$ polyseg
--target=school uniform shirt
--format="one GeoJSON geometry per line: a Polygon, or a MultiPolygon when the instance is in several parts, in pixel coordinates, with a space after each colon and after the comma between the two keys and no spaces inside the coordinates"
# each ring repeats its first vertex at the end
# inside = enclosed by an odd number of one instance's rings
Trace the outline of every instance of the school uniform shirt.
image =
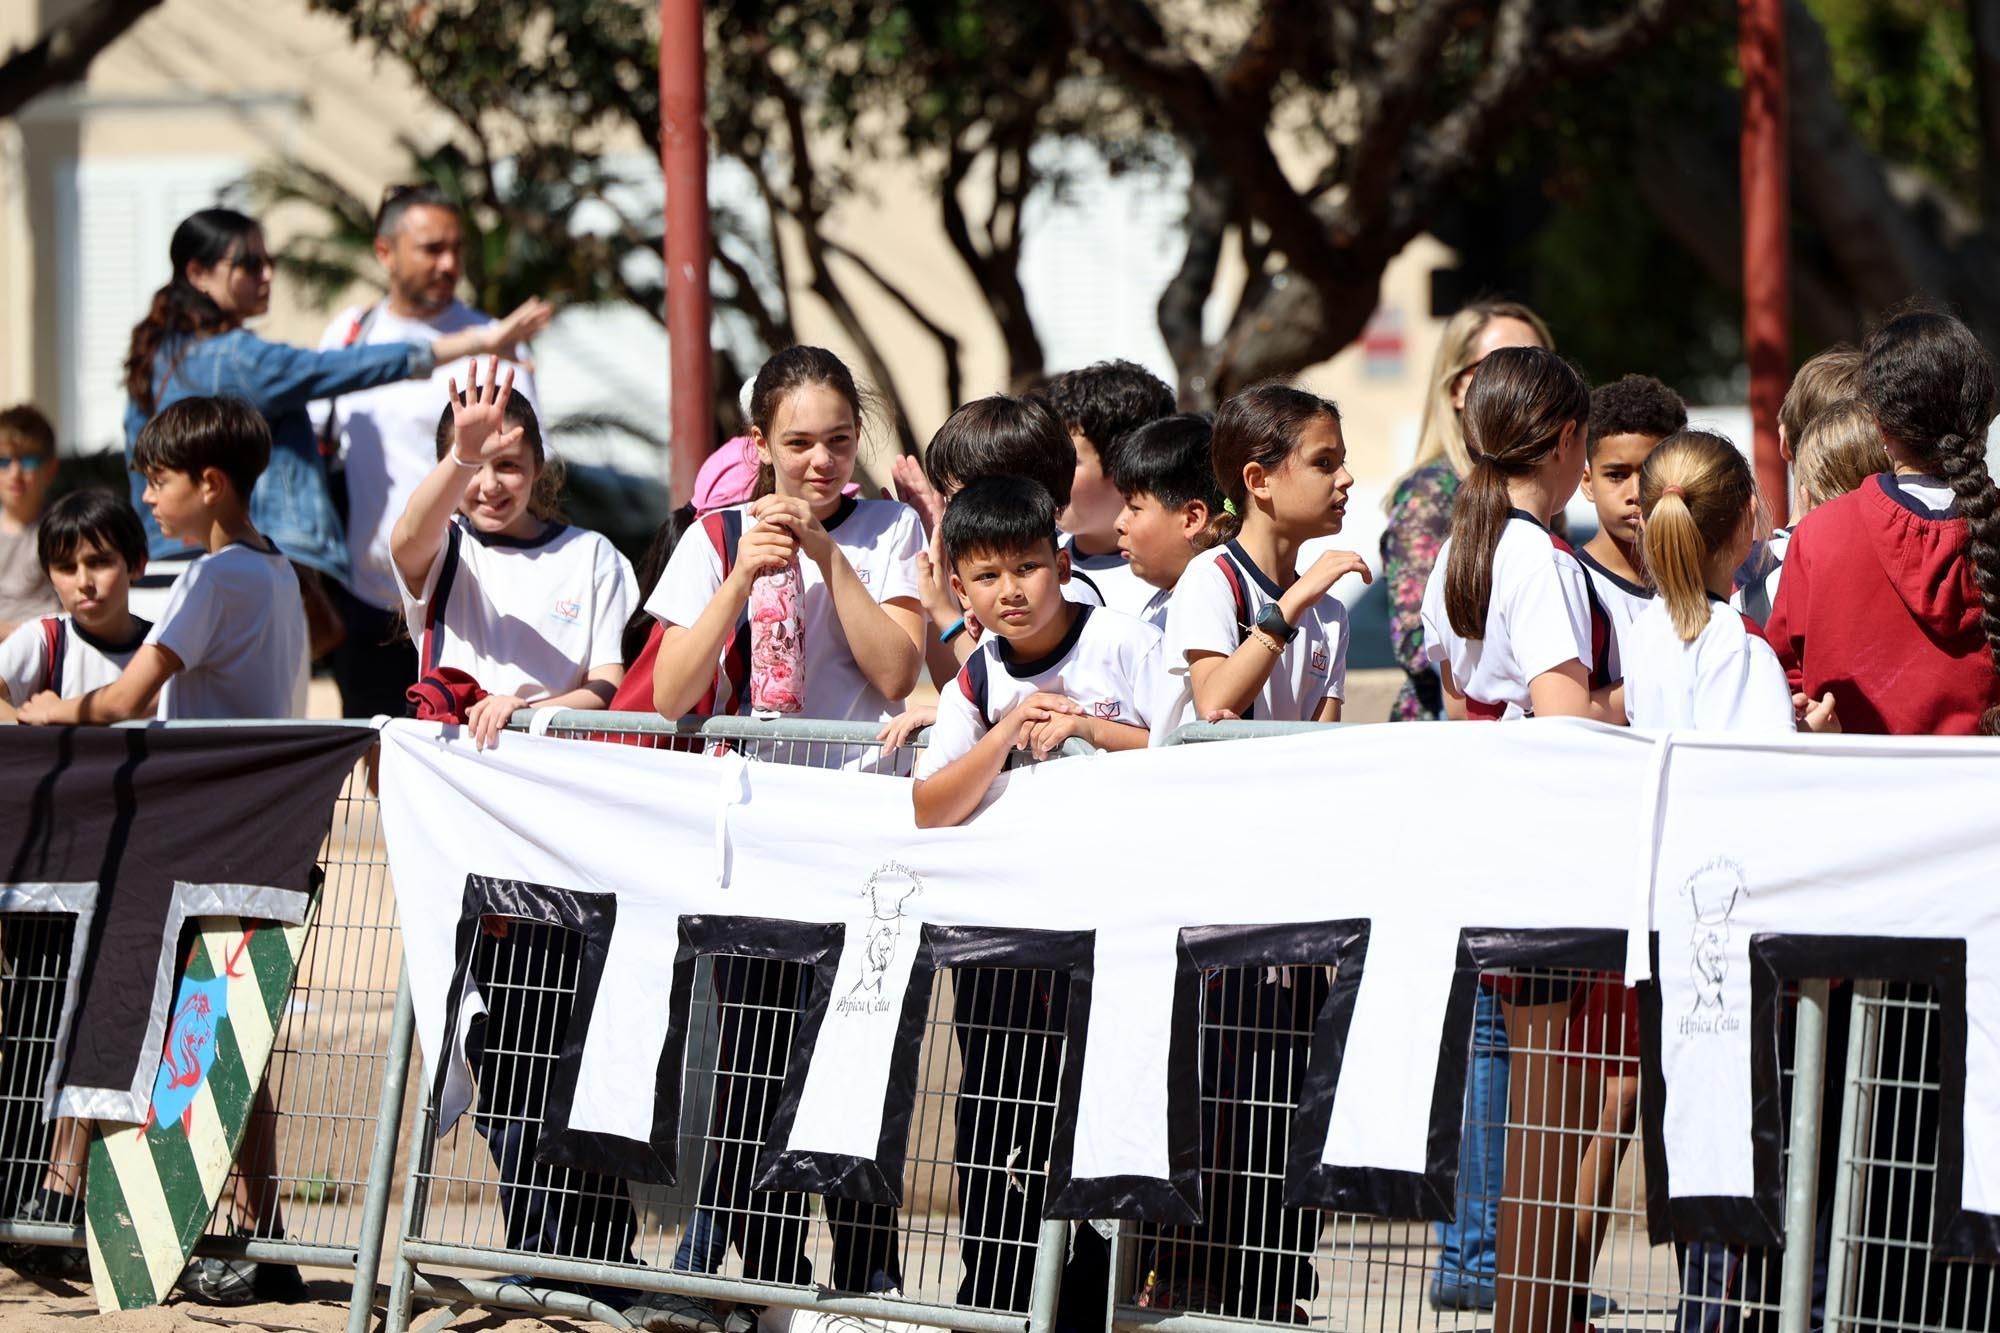
{"type": "Polygon", "coordinates": [[[257,547],[237,541],[193,561],[176,585],[163,615],[144,640],[170,650],[183,664],[163,688],[159,716],[164,719],[237,719],[296,718],[305,716],[307,684],[307,628],[296,576],[287,558],[274,546],[257,547]]]}
{"type": "MultiPolygon", "coordinates": [[[[835,721],[884,721],[901,710],[902,701],[889,699],[867,681],[854,661],[830,593],[814,560],[800,558],[803,591],[801,606],[805,647],[805,717],[835,721]]],[[[843,498],[838,509],[822,525],[877,602],[918,598],[918,556],[926,544],[916,512],[898,501],[843,498]]],[[[675,549],[645,609],[656,619],[668,625],[692,626],[725,582],[721,553],[703,528],[691,528],[675,549]]],[[[747,504],[734,507],[746,533],[756,525],[747,504]]]]}
{"type": "Polygon", "coordinates": [[[1587,549],[1575,548],[1574,555],[1583,569],[1592,592],[1608,618],[1611,632],[1603,672],[1612,681],[1623,679],[1625,661],[1629,660],[1623,646],[1627,630],[1653,604],[1655,597],[1653,589],[1613,573],[1591,555],[1587,549]]]}
{"type": "Polygon", "coordinates": [[[1939,478],[1881,474],[1812,511],[1796,528],[1786,554],[1785,575],[1764,632],[1795,690],[1817,699],[1831,691],[1843,732],[1904,735],[1976,734],[1982,710],[2000,703],[2000,684],[1981,625],[1981,601],[1968,549],[1969,527],[1947,485],[1939,478]]]}
{"type": "Polygon", "coordinates": [[[0,645],[0,683],[6,687],[8,699],[17,707],[42,691],[53,689],[60,698],[74,698],[114,682],[153,628],[149,621],[135,618],[135,630],[127,641],[119,643],[102,639],[74,622],[67,613],[54,618],[58,623],[57,648],[58,680],[50,681],[48,639],[43,618],[32,619],[18,626],[0,645]]]}
{"type": "MultiPolygon", "coordinates": [[[[1133,616],[1140,616],[1157,590],[1133,573],[1125,554],[1115,550],[1103,555],[1084,555],[1076,548],[1074,536],[1064,535],[1060,549],[1069,553],[1071,564],[1070,590],[1080,595],[1086,588],[1095,595],[1094,603],[1133,616]]],[[[1082,604],[1092,604],[1091,599],[1075,594],[1069,598],[1082,604]]]]}
{"type": "Polygon", "coordinates": [[[636,600],[636,580],[628,561],[598,532],[552,522],[539,535],[525,539],[485,533],[455,517],[418,591],[401,588],[404,616],[426,672],[447,666],[464,671],[490,693],[511,695],[530,702],[581,687],[595,668],[623,663],[621,635],[636,600]]]}
{"type": "MultiPolygon", "coordinates": [[[[346,531],[351,573],[348,585],[359,599],[384,610],[398,609],[402,600],[390,548],[392,528],[419,484],[437,464],[435,441],[440,416],[447,404],[449,382],[465,387],[477,357],[436,364],[429,378],[400,380],[313,403],[309,411],[315,431],[325,437],[329,415],[344,465],[349,504],[346,531]]],[[[494,318],[455,299],[433,319],[421,320],[397,315],[385,303],[344,309],[328,325],[320,345],[322,349],[355,345],[430,344],[442,337],[493,324],[494,318]]],[[[539,411],[533,372],[514,366],[513,392],[539,411]]]]}
{"type": "Polygon", "coordinates": [[[1608,640],[1608,621],[1594,603],[1587,578],[1570,547],[1528,514],[1515,509],[1504,526],[1493,557],[1491,587],[1484,637],[1476,641],[1461,638],[1451,627],[1445,604],[1445,583],[1452,542],[1447,538],[1426,586],[1422,609],[1426,655],[1433,664],[1449,664],[1453,686],[1467,698],[1470,715],[1487,721],[1531,714],[1530,681],[1574,658],[1590,671],[1600,661],[1596,646],[1600,635],[1608,640]]]}
{"type": "Polygon", "coordinates": [[[990,633],[963,665],[957,679],[940,693],[936,723],[915,768],[916,779],[927,779],[970,751],[998,722],[1038,691],[1061,695],[1084,706],[1093,717],[1143,728],[1150,727],[1161,635],[1136,617],[1105,608],[1078,606],[1074,621],[1060,643],[1045,656],[1025,662],[1016,658],[1007,639],[990,633]]]}
{"type": "MultiPolygon", "coordinates": [[[[1278,600],[1282,591],[1235,540],[1195,555],[1185,568],[1169,603],[1162,655],[1162,708],[1153,728],[1152,744],[1161,744],[1176,728],[1199,720],[1187,654],[1200,651],[1228,657],[1250,636],[1250,629],[1265,606],[1278,600]]],[[[1312,719],[1324,698],[1342,699],[1349,637],[1347,608],[1331,591],[1305,610],[1296,623],[1297,632],[1285,647],[1245,717],[1262,721],[1303,721],[1312,719]]]]}
{"type": "Polygon", "coordinates": [[[1764,734],[1790,734],[1796,731],[1790,688],[1776,656],[1751,621],[1721,598],[1710,598],[1708,623],[1692,642],[1682,640],[1664,601],[1655,600],[1623,633],[1628,665],[1624,679],[1627,720],[1633,728],[1706,730],[1764,734]]]}
{"type": "Polygon", "coordinates": [[[1153,595],[1139,613],[1139,618],[1164,633],[1173,592],[1172,588],[1155,589],[1153,595]]]}

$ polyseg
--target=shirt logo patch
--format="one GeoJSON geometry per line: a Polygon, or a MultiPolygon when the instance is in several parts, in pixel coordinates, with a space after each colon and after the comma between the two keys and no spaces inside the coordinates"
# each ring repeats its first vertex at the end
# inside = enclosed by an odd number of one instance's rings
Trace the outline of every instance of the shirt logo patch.
{"type": "Polygon", "coordinates": [[[1118,718],[1121,708],[1116,700],[1101,700],[1090,704],[1090,710],[1095,717],[1109,720],[1118,718]]]}
{"type": "Polygon", "coordinates": [[[1330,665],[1330,651],[1326,644],[1321,643],[1313,646],[1310,656],[1310,669],[1315,674],[1324,674],[1328,672],[1330,665]]]}
{"type": "Polygon", "coordinates": [[[871,571],[865,568],[857,568],[855,572],[859,580],[864,586],[870,584],[871,580],[871,571]]]}
{"type": "Polygon", "coordinates": [[[558,599],[550,612],[554,617],[568,624],[575,624],[579,621],[582,609],[579,600],[571,598],[558,599]]]}

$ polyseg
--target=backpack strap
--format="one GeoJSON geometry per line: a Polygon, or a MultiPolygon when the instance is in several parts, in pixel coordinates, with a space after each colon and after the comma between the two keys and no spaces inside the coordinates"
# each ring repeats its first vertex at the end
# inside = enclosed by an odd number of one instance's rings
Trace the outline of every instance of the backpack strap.
{"type": "Polygon", "coordinates": [[[463,531],[455,522],[448,527],[443,563],[426,610],[424,634],[420,652],[421,676],[438,670],[445,609],[460,563],[463,531]]]}
{"type": "Polygon", "coordinates": [[[992,723],[990,712],[990,690],[988,656],[983,647],[971,653],[962,666],[958,679],[959,687],[974,707],[983,725],[990,730],[992,723]]]}
{"type": "Polygon", "coordinates": [[[65,661],[68,635],[66,622],[60,617],[52,616],[41,619],[44,642],[44,662],[46,673],[46,689],[59,693],[62,689],[62,677],[65,661]]]}
{"type": "MultiPolygon", "coordinates": [[[[1240,648],[1251,626],[1247,581],[1245,575],[1225,548],[1215,563],[1231,592],[1233,603],[1233,617],[1236,628],[1236,646],[1240,648]]],[[[1254,719],[1255,700],[1241,714],[1244,720],[1254,719]]]]}
{"type": "MultiPolygon", "coordinates": [[[[750,623],[747,604],[725,646],[721,663],[710,688],[694,705],[693,716],[739,715],[748,712],[750,664],[750,623]]],[[[718,555],[722,579],[726,581],[732,573],[743,530],[743,512],[736,508],[729,508],[705,515],[700,521],[704,535],[718,555]]]]}

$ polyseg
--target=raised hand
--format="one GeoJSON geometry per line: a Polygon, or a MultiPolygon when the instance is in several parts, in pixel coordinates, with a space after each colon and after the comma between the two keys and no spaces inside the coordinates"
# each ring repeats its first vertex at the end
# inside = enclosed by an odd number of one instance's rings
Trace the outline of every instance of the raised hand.
{"type": "Polygon", "coordinates": [[[502,379],[498,358],[489,358],[487,384],[480,385],[478,363],[473,362],[468,389],[462,394],[454,379],[448,379],[454,434],[453,452],[461,466],[475,466],[498,457],[523,438],[524,427],[506,428],[506,408],[511,398],[515,370],[510,366],[502,379]]]}
{"type": "Polygon", "coordinates": [[[1301,574],[1299,584],[1309,589],[1310,599],[1316,601],[1328,591],[1342,578],[1352,573],[1361,573],[1364,583],[1372,582],[1372,575],[1363,557],[1356,552],[1344,550],[1329,550],[1321,554],[1308,569],[1301,574]]]}
{"type": "Polygon", "coordinates": [[[515,358],[517,346],[529,340],[545,329],[553,318],[553,308],[538,296],[524,302],[504,318],[493,322],[484,329],[489,343],[485,349],[490,355],[515,358]]]}
{"type": "Polygon", "coordinates": [[[945,506],[944,498],[932,487],[918,460],[910,455],[900,454],[891,461],[890,471],[897,498],[915,510],[927,533],[935,532],[945,506]]]}

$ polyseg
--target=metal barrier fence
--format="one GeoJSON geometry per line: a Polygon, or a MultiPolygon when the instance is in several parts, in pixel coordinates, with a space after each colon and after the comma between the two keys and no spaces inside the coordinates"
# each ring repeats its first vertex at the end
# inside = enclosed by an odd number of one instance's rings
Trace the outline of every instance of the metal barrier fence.
{"type": "MultiPolygon", "coordinates": [[[[536,926],[483,937],[476,968],[488,1000],[476,1112],[439,1141],[427,1105],[416,1112],[385,1331],[407,1328],[415,1298],[747,1333],[760,1307],[978,1330],[1164,1326],[1160,1333],[1238,1333],[1270,1325],[1584,1333],[1585,1326],[1723,1333],[1863,1328],[1899,1333],[1966,1333],[1998,1324],[1991,1267],[1932,1261],[1929,1250],[1938,1107],[1938,1008],[1919,987],[1807,983],[1780,1005],[1778,1050],[1786,1053],[1787,1250],[1652,1246],[1646,1232],[1633,1047],[1600,976],[1552,974],[1582,996],[1583,1019],[1560,1024],[1483,992],[1474,1032],[1461,1169],[1462,1221],[1452,1229],[1282,1207],[1279,1201],[1291,1109],[1324,970],[1294,967],[1287,981],[1225,970],[1202,993],[1205,1226],[1091,1228],[1038,1221],[1062,1059],[1062,985],[1054,974],[990,968],[939,979],[927,1021],[902,1208],[893,1212],[747,1188],[765,1122],[786,1070],[801,974],[789,965],[726,957],[698,974],[685,1081],[681,1185],[672,1191],[532,1165],[542,1087],[575,983],[572,942],[536,926]]],[[[410,1023],[377,804],[360,769],[342,794],[326,849],[319,915],[269,1073],[277,1154],[252,1236],[210,1235],[199,1253],[355,1269],[350,1330],[368,1328],[403,1115],[410,1023]]],[[[52,1159],[38,1094],[67,962],[67,919],[9,914],[0,926],[0,1209],[25,1198],[52,1159]]],[[[680,722],[585,713],[555,718],[547,733],[695,751],[723,744],[769,761],[907,773],[912,749],[887,754],[853,727],[727,719],[680,722]]],[[[78,1246],[76,1231],[20,1215],[0,1222],[0,1242],[78,1246]]],[[[1240,739],[1309,729],[1281,724],[1226,723],[1183,728],[1172,743],[1240,739]]]]}
{"type": "MultiPolygon", "coordinates": [[[[401,945],[377,805],[365,763],[351,772],[338,798],[319,863],[323,879],[311,930],[265,1077],[266,1101],[253,1111],[244,1151],[223,1189],[221,1207],[195,1254],[216,1259],[353,1269],[355,1276],[349,1333],[366,1333],[392,1192],[412,1026],[407,994],[400,994],[401,945]]],[[[82,1260],[79,1224],[45,1221],[31,1205],[46,1171],[72,1193],[82,1177],[81,1151],[88,1141],[67,1122],[44,1122],[42,1093],[73,933],[73,917],[31,918],[9,913],[0,924],[0,949],[6,968],[0,987],[0,1237],[9,1263],[48,1267],[51,1254],[30,1255],[27,1246],[68,1248],[82,1260]]]]}

